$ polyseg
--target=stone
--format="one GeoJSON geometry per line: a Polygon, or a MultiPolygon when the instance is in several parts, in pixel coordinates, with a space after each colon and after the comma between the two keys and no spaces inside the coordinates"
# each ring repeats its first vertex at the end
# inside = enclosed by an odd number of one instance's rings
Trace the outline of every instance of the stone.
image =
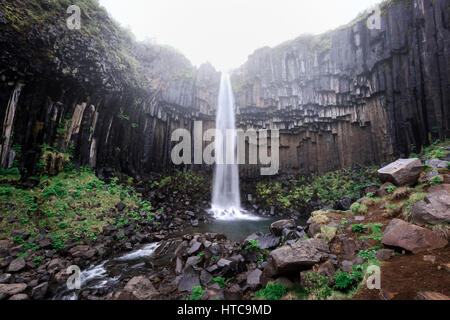
{"type": "Polygon", "coordinates": [[[159,295],[158,291],[156,290],[150,280],[142,276],[138,276],[131,279],[125,286],[124,291],[128,292],[138,300],[152,300],[159,295]]]}
{"type": "Polygon", "coordinates": [[[44,299],[47,293],[48,289],[48,282],[45,282],[33,288],[31,293],[31,297],[35,300],[40,300],[44,299]]]}
{"type": "Polygon", "coordinates": [[[446,222],[450,222],[450,194],[445,191],[440,191],[428,195],[424,200],[417,203],[411,208],[411,216],[413,221],[417,224],[422,226],[426,224],[438,224],[446,222]]]}
{"type": "Polygon", "coordinates": [[[398,186],[411,186],[415,184],[424,168],[420,159],[416,158],[412,159],[400,159],[392,163],[385,167],[378,170],[378,175],[380,179],[384,182],[390,182],[398,186]]]}
{"type": "Polygon", "coordinates": [[[19,237],[20,237],[24,240],[27,240],[30,236],[30,232],[22,230],[14,230],[16,231],[12,231],[10,235],[12,238],[19,237]]]}
{"type": "Polygon", "coordinates": [[[12,274],[5,273],[4,274],[0,274],[0,284],[3,284],[8,283],[12,276],[10,275],[12,274]]]}
{"type": "Polygon", "coordinates": [[[186,262],[186,266],[197,266],[202,260],[203,259],[199,256],[192,256],[188,258],[186,262]]]}
{"type": "Polygon", "coordinates": [[[446,191],[444,192],[450,193],[450,184],[441,184],[439,185],[433,186],[428,189],[429,194],[430,193],[433,193],[441,191],[446,191]]]}
{"type": "Polygon", "coordinates": [[[326,261],[326,262],[319,265],[314,266],[313,271],[322,276],[324,276],[328,277],[331,282],[334,281],[334,276],[336,272],[336,270],[332,261],[330,260],[326,261]]]}
{"type": "Polygon", "coordinates": [[[342,271],[350,273],[351,272],[352,272],[353,265],[353,261],[352,261],[345,260],[341,262],[341,267],[342,271]]]}
{"type": "Polygon", "coordinates": [[[232,261],[225,259],[220,259],[217,263],[218,267],[221,268],[228,266],[232,264],[232,261]]]}
{"type": "Polygon", "coordinates": [[[17,294],[13,296],[8,300],[13,301],[22,301],[29,300],[29,296],[25,294],[17,294]]]}
{"type": "Polygon", "coordinates": [[[309,268],[316,264],[321,262],[328,258],[329,248],[328,244],[323,239],[310,239],[298,242],[290,246],[285,246],[275,250],[271,254],[277,274],[286,274],[301,271],[299,270],[309,268]]]}
{"type": "Polygon", "coordinates": [[[419,253],[424,251],[437,249],[446,247],[448,245],[448,241],[441,238],[435,233],[428,229],[413,225],[399,219],[393,219],[387,227],[383,235],[382,243],[387,246],[399,247],[414,253],[419,253]]]}
{"type": "Polygon", "coordinates": [[[257,269],[256,269],[248,275],[247,280],[247,285],[253,290],[258,290],[261,286],[261,277],[263,273],[261,270],[257,269]]]}
{"type": "Polygon", "coordinates": [[[280,277],[278,278],[273,282],[278,283],[286,287],[286,288],[290,288],[294,287],[294,283],[292,281],[285,277],[280,277]]]}
{"type": "Polygon", "coordinates": [[[202,270],[200,273],[200,279],[201,283],[203,286],[207,286],[209,282],[213,277],[210,273],[205,270],[202,270]]]}
{"type": "Polygon", "coordinates": [[[75,258],[80,257],[78,258],[89,259],[96,255],[96,251],[95,249],[91,249],[88,245],[78,245],[80,246],[73,247],[73,248],[69,250],[69,254],[73,257],[75,258]]]}
{"type": "Polygon", "coordinates": [[[192,241],[191,243],[191,247],[189,249],[187,253],[188,255],[192,255],[197,253],[199,252],[202,245],[200,242],[196,241],[192,241]]]}
{"type": "Polygon", "coordinates": [[[238,285],[236,284],[225,290],[224,292],[224,296],[225,300],[232,301],[237,301],[242,300],[243,296],[241,287],[238,285]]]}
{"type": "Polygon", "coordinates": [[[51,273],[62,270],[65,266],[65,264],[63,260],[61,259],[54,259],[50,261],[47,267],[47,270],[51,273]]]}
{"type": "Polygon", "coordinates": [[[437,159],[432,159],[434,160],[426,160],[425,163],[434,168],[447,168],[447,166],[448,162],[437,159]]]}
{"type": "Polygon", "coordinates": [[[386,189],[389,187],[395,187],[393,183],[388,182],[386,183],[385,183],[380,187],[376,193],[376,196],[379,197],[384,197],[388,195],[389,194],[386,189]]]}
{"type": "Polygon", "coordinates": [[[8,272],[12,272],[12,273],[21,271],[22,270],[25,268],[26,264],[25,260],[22,258],[18,258],[14,260],[9,264],[7,271],[8,272]]]}
{"type": "Polygon", "coordinates": [[[446,301],[450,300],[450,297],[447,296],[437,292],[419,292],[417,295],[417,299],[420,300],[429,300],[446,301]]]}
{"type": "Polygon", "coordinates": [[[245,239],[244,243],[244,247],[247,243],[248,245],[249,240],[257,240],[259,243],[262,250],[277,248],[281,242],[281,238],[270,234],[265,235],[261,233],[255,233],[245,239]]]}
{"type": "Polygon", "coordinates": [[[437,260],[437,257],[435,256],[429,255],[425,255],[423,258],[423,259],[425,262],[429,262],[433,264],[435,264],[437,260]]]}
{"type": "Polygon", "coordinates": [[[296,224],[294,220],[280,220],[271,224],[270,228],[270,232],[274,235],[280,237],[282,236],[282,233],[283,229],[287,228],[294,229],[296,226],[296,224]]]}
{"type": "Polygon", "coordinates": [[[21,293],[25,291],[27,287],[27,284],[23,283],[17,283],[15,284],[0,284],[0,294],[5,294],[9,296],[10,296],[21,293]]]}
{"type": "Polygon", "coordinates": [[[183,273],[178,284],[178,290],[181,292],[187,292],[192,293],[194,287],[199,286],[201,285],[200,280],[200,278],[197,272],[190,266],[189,266],[185,268],[183,273]]]}
{"type": "Polygon", "coordinates": [[[119,202],[116,206],[117,210],[120,212],[122,212],[126,207],[124,203],[123,202],[119,202]]]}
{"type": "Polygon", "coordinates": [[[342,249],[344,258],[351,260],[352,259],[355,257],[356,253],[358,250],[358,246],[356,242],[352,239],[348,238],[343,238],[341,241],[342,245],[342,249]]]}
{"type": "Polygon", "coordinates": [[[395,252],[394,250],[388,249],[382,249],[376,252],[376,258],[381,261],[387,261],[391,259],[395,252]]]}
{"type": "Polygon", "coordinates": [[[450,272],[450,263],[447,263],[441,266],[441,268],[442,268],[448,272],[449,274],[450,272]]]}

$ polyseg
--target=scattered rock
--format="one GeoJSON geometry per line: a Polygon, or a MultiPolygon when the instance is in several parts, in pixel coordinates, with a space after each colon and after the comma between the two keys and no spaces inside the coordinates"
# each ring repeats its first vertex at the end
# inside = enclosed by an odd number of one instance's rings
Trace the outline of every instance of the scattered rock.
{"type": "Polygon", "coordinates": [[[48,288],[48,282],[45,282],[37,286],[32,289],[31,295],[34,300],[40,300],[44,299],[46,294],[47,294],[48,288]]]}
{"type": "Polygon", "coordinates": [[[443,248],[447,246],[448,242],[440,237],[430,230],[410,224],[402,220],[397,219],[393,219],[384,232],[382,242],[384,245],[398,247],[405,249],[414,253],[422,252],[428,250],[443,248]]]}
{"type": "Polygon", "coordinates": [[[420,300],[431,300],[446,301],[450,300],[450,297],[447,296],[440,293],[434,292],[419,292],[417,295],[417,299],[420,300]]]}
{"type": "Polygon", "coordinates": [[[428,195],[424,200],[417,203],[412,207],[411,212],[412,218],[415,223],[419,225],[432,224],[438,224],[446,222],[450,222],[450,194],[445,191],[440,191],[428,195]]]}
{"type": "Polygon", "coordinates": [[[199,252],[202,245],[200,242],[194,240],[194,241],[191,242],[191,246],[186,254],[191,255],[198,253],[199,252]]]}
{"type": "Polygon", "coordinates": [[[8,272],[18,272],[24,269],[26,265],[26,263],[24,259],[22,258],[18,258],[14,260],[9,264],[7,271],[8,272]]]}
{"type": "Polygon", "coordinates": [[[277,274],[284,274],[293,272],[297,272],[303,268],[308,268],[323,261],[328,258],[329,248],[328,244],[323,239],[310,239],[298,242],[290,246],[285,246],[281,248],[274,250],[271,254],[277,274]]]}
{"type": "Polygon", "coordinates": [[[270,234],[265,235],[261,233],[255,233],[250,236],[245,240],[244,245],[246,245],[247,244],[249,240],[256,240],[260,243],[260,248],[264,250],[269,249],[277,248],[281,242],[281,238],[270,234]]]}
{"type": "Polygon", "coordinates": [[[122,212],[126,207],[124,203],[120,202],[116,205],[117,210],[120,212],[122,212]]]}
{"type": "Polygon", "coordinates": [[[385,167],[378,170],[378,174],[380,179],[384,182],[389,182],[393,183],[398,186],[404,186],[406,185],[411,186],[415,184],[424,168],[420,159],[414,158],[416,159],[400,159],[392,163],[385,167]]]}
{"type": "Polygon", "coordinates": [[[226,300],[233,301],[237,301],[242,300],[243,296],[242,291],[239,285],[235,284],[230,288],[224,291],[224,297],[226,300]]]}
{"type": "Polygon", "coordinates": [[[256,269],[248,275],[247,280],[247,284],[251,289],[256,290],[260,288],[261,286],[261,277],[263,273],[261,270],[257,269],[256,269]]]}
{"type": "Polygon", "coordinates": [[[79,257],[80,258],[89,259],[96,255],[96,251],[95,249],[91,249],[89,246],[85,245],[79,245],[69,250],[69,254],[73,257],[75,258],[79,257]]]}
{"type": "Polygon", "coordinates": [[[124,291],[128,292],[138,300],[151,300],[158,296],[159,294],[152,284],[150,280],[142,276],[138,276],[140,277],[135,277],[130,280],[125,287],[124,291]]]}
{"type": "Polygon", "coordinates": [[[353,263],[354,262],[346,260],[341,263],[341,267],[342,271],[350,273],[351,271],[352,273],[353,263]]]}
{"type": "Polygon", "coordinates": [[[426,160],[425,163],[434,168],[447,168],[447,164],[448,162],[436,159],[432,159],[434,160],[426,160]]]}
{"type": "Polygon", "coordinates": [[[178,285],[178,290],[181,292],[187,292],[192,293],[193,288],[201,285],[200,280],[200,278],[198,274],[191,266],[187,266],[184,270],[178,285]]]}
{"type": "Polygon", "coordinates": [[[0,274],[0,284],[3,284],[8,283],[11,278],[11,274],[6,273],[4,274],[0,274]]]}
{"type": "Polygon", "coordinates": [[[376,196],[379,197],[384,197],[388,195],[389,194],[386,189],[389,187],[395,187],[393,183],[388,182],[386,183],[385,183],[380,187],[376,193],[376,196]]]}
{"type": "Polygon", "coordinates": [[[437,259],[436,256],[426,255],[423,258],[423,259],[425,262],[429,262],[433,264],[435,264],[437,259]]]}
{"type": "Polygon", "coordinates": [[[18,284],[0,284],[0,294],[5,294],[8,296],[10,296],[18,294],[23,292],[26,290],[27,286],[25,283],[20,283],[18,284]]]}
{"type": "Polygon", "coordinates": [[[376,258],[381,261],[386,261],[390,260],[392,256],[393,256],[395,252],[394,250],[386,249],[382,249],[376,252],[376,258]]]}
{"type": "Polygon", "coordinates": [[[29,299],[28,295],[24,294],[17,294],[13,296],[8,300],[13,301],[22,301],[29,300],[29,299]]]}
{"type": "Polygon", "coordinates": [[[284,228],[292,229],[296,227],[296,224],[294,220],[281,220],[271,224],[270,228],[270,232],[274,235],[280,237],[282,236],[282,232],[284,228]]]}

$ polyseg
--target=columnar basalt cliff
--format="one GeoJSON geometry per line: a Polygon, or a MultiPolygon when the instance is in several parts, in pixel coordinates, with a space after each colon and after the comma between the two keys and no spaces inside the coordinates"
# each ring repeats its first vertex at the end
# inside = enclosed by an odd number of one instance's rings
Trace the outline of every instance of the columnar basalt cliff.
{"type": "Polygon", "coordinates": [[[364,15],[350,25],[319,36],[303,36],[274,48],[264,48],[255,52],[244,66],[234,72],[233,79],[241,127],[274,127],[281,129],[281,163],[284,168],[296,169],[302,173],[322,172],[356,164],[377,164],[418,151],[423,146],[438,138],[448,137],[450,133],[450,99],[449,95],[450,53],[450,2],[446,0],[413,0],[409,1],[388,1],[381,6],[381,29],[369,28],[367,22],[371,12],[364,15]]]}
{"type": "MultiPolygon", "coordinates": [[[[121,171],[135,177],[170,168],[171,134],[177,128],[193,129],[193,121],[204,121],[203,130],[213,127],[221,74],[208,64],[195,68],[185,57],[168,47],[137,42],[121,28],[92,0],[77,1],[82,10],[82,30],[69,30],[66,25],[68,1],[5,0],[0,3],[0,92],[1,168],[11,167],[15,161],[28,176],[35,175],[40,169],[54,175],[71,159],[78,165],[89,165],[101,172],[121,171]]],[[[264,48],[255,52],[244,66],[234,72],[232,78],[237,100],[239,127],[269,127],[281,129],[281,163],[283,168],[306,174],[325,171],[355,164],[379,163],[407,154],[437,138],[449,136],[449,97],[450,51],[449,0],[444,0],[388,1],[382,8],[381,30],[369,30],[364,17],[346,27],[318,36],[305,36],[273,48],[264,48]]],[[[254,168],[246,167],[244,171],[253,172],[254,168]]]]}
{"type": "Polygon", "coordinates": [[[135,42],[129,34],[110,19],[107,13],[92,0],[82,1],[82,30],[69,30],[66,25],[66,9],[70,4],[65,1],[56,2],[36,1],[3,1],[0,7],[0,39],[2,51],[0,55],[0,112],[2,139],[2,167],[11,167],[15,158],[14,145],[21,146],[21,167],[28,170],[29,176],[36,173],[40,162],[45,164],[49,173],[57,173],[67,155],[72,153],[74,162],[80,165],[89,165],[102,171],[121,171],[136,177],[142,174],[170,167],[171,133],[176,128],[192,129],[194,120],[205,121],[205,129],[213,124],[221,75],[209,64],[194,68],[187,59],[172,48],[135,42]],[[50,159],[42,159],[46,149],[50,159]]]}

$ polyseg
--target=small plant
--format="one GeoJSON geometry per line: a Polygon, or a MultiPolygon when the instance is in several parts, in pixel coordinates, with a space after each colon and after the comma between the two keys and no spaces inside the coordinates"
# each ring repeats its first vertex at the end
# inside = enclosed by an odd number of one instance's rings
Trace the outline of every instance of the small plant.
{"type": "Polygon", "coordinates": [[[256,251],[260,250],[261,247],[259,241],[257,240],[251,239],[247,241],[249,244],[244,248],[248,251],[256,251]]]}
{"type": "Polygon", "coordinates": [[[394,186],[387,186],[385,189],[388,194],[393,194],[397,188],[394,186]]]}
{"type": "Polygon", "coordinates": [[[367,206],[365,204],[355,203],[350,208],[353,214],[355,215],[360,214],[365,215],[363,214],[367,214],[368,210],[367,206]]]}
{"type": "Polygon", "coordinates": [[[44,259],[44,257],[42,256],[38,256],[34,258],[33,261],[33,262],[35,266],[39,266],[42,262],[44,259]]]}
{"type": "Polygon", "coordinates": [[[348,273],[340,270],[335,274],[334,278],[335,282],[335,286],[334,287],[339,290],[345,292],[349,290],[357,284],[363,278],[362,273],[357,271],[350,273],[348,273]]]}
{"type": "Polygon", "coordinates": [[[436,186],[442,184],[443,182],[444,181],[442,176],[437,176],[433,178],[427,183],[431,186],[436,186]]]}
{"type": "Polygon", "coordinates": [[[268,283],[266,287],[255,293],[255,297],[270,301],[279,300],[286,294],[287,290],[287,288],[283,285],[279,283],[268,283]]]}
{"type": "Polygon", "coordinates": [[[201,258],[205,258],[205,254],[206,253],[202,252],[197,255],[201,258]]]}
{"type": "Polygon", "coordinates": [[[371,199],[375,198],[375,194],[373,193],[368,193],[367,196],[369,198],[373,198],[371,199]]]}
{"type": "Polygon", "coordinates": [[[371,239],[381,242],[383,237],[383,231],[382,233],[383,224],[379,223],[374,223],[372,224],[368,224],[366,227],[370,228],[371,234],[372,235],[360,237],[362,238],[360,239],[371,239]]]}
{"type": "Polygon", "coordinates": [[[205,293],[205,290],[200,286],[195,286],[197,287],[193,287],[193,291],[191,295],[188,299],[188,300],[192,301],[196,301],[201,300],[201,299],[205,293]]]}
{"type": "Polygon", "coordinates": [[[361,224],[354,224],[352,227],[352,232],[357,233],[365,233],[367,231],[367,227],[365,225],[361,224]]]}
{"type": "Polygon", "coordinates": [[[332,295],[332,290],[329,285],[329,281],[328,277],[320,275],[316,273],[306,273],[306,292],[310,298],[314,298],[318,300],[325,300],[332,295]]]}
{"type": "Polygon", "coordinates": [[[227,287],[225,279],[222,277],[216,277],[212,279],[207,283],[211,284],[209,283],[216,283],[221,287],[219,288],[225,289],[227,287]]]}

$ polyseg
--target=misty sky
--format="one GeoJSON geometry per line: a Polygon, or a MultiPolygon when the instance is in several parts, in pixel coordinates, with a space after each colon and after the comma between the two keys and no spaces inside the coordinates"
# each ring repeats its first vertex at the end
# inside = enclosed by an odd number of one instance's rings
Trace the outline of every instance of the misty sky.
{"type": "Polygon", "coordinates": [[[218,69],[224,71],[238,67],[244,63],[249,55],[259,48],[265,46],[274,46],[305,33],[316,34],[321,33],[348,23],[356,17],[358,13],[380,2],[379,0],[100,0],[101,4],[110,12],[113,17],[125,27],[129,27],[140,41],[150,37],[156,39],[157,43],[170,45],[178,49],[195,65],[199,65],[204,62],[209,61],[218,69]]]}

